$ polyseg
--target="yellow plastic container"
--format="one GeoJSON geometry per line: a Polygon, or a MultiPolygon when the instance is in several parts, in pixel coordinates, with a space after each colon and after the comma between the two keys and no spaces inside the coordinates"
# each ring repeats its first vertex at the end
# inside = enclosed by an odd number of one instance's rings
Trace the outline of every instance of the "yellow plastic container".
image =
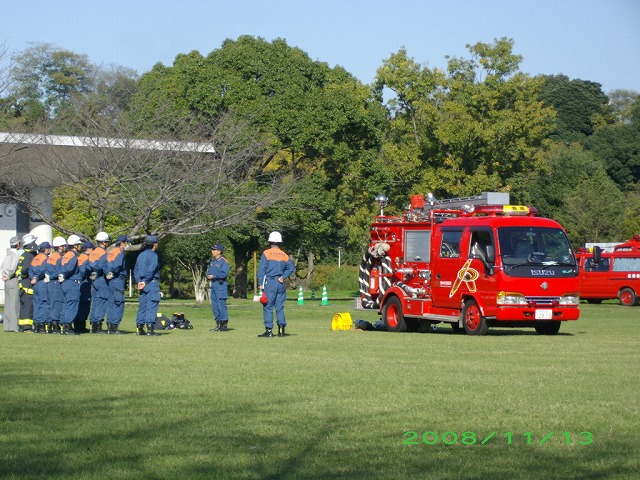
{"type": "Polygon", "coordinates": [[[334,331],[347,330],[351,330],[353,326],[351,315],[347,312],[343,313],[338,313],[333,316],[332,321],[331,329],[334,331]]]}

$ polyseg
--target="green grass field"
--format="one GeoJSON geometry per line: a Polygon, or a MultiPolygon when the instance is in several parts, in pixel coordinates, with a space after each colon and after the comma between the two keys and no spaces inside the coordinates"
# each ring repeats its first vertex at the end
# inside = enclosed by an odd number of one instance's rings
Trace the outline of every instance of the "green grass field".
{"type": "Polygon", "coordinates": [[[615,304],[583,305],[581,320],[564,324],[558,336],[538,336],[531,330],[492,329],[485,338],[454,334],[448,326],[440,326],[436,332],[403,334],[329,330],[334,313],[349,312],[353,319],[378,320],[376,313],[352,311],[353,301],[331,301],[328,307],[312,301],[298,307],[292,293],[286,308],[289,325],[286,338],[257,338],[263,330],[260,303],[229,299],[231,331],[214,333],[209,306],[161,304],[161,312],[183,311],[194,326],[193,330],[173,330],[154,338],[133,335],[135,304],[128,305],[123,329],[131,334],[120,336],[86,334],[75,336],[0,333],[0,477],[12,479],[178,479],[326,479],[330,478],[375,479],[433,478],[442,479],[637,479],[640,471],[640,308],[627,308],[615,304]]]}

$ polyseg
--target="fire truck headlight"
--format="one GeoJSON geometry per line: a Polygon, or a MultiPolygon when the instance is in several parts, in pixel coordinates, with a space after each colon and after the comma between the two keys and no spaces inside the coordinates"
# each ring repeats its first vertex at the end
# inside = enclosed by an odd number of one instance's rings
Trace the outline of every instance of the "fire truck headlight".
{"type": "Polygon", "coordinates": [[[560,297],[559,305],[578,305],[580,301],[580,298],[578,293],[574,293],[570,294],[567,294],[560,297]]]}
{"type": "Polygon", "coordinates": [[[527,303],[525,296],[520,293],[514,292],[506,292],[502,291],[497,294],[497,303],[500,307],[500,305],[526,305],[527,303]]]}

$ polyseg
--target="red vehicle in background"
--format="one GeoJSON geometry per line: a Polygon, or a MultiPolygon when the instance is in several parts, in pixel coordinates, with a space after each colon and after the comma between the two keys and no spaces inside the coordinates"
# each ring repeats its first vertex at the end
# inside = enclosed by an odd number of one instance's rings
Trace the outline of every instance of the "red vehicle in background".
{"type": "Polygon", "coordinates": [[[381,211],[370,227],[370,244],[362,259],[359,276],[362,309],[378,309],[387,330],[396,332],[416,329],[422,321],[431,324],[449,323],[455,331],[464,331],[470,335],[485,335],[490,327],[533,327],[538,334],[552,335],[558,333],[562,321],[579,319],[578,268],[574,252],[562,227],[551,219],[539,217],[535,208],[509,205],[508,193],[486,192],[479,196],[438,201],[431,195],[413,195],[409,208],[400,216],[385,216],[382,209],[387,200],[382,195],[377,198],[381,211]]]}
{"type": "Polygon", "coordinates": [[[635,235],[630,241],[615,246],[612,252],[604,252],[596,245],[591,252],[583,248],[577,250],[577,257],[580,268],[580,297],[590,303],[600,303],[606,299],[618,299],[621,305],[628,306],[640,305],[640,235],[635,235]]]}

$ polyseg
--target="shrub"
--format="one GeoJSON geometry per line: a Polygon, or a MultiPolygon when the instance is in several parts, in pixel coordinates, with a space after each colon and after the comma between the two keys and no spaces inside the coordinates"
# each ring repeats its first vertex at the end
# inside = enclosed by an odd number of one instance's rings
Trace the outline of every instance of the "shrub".
{"type": "Polygon", "coordinates": [[[320,290],[325,284],[330,291],[354,291],[358,289],[358,267],[345,265],[339,268],[335,265],[316,265],[310,283],[310,289],[320,290]]]}

